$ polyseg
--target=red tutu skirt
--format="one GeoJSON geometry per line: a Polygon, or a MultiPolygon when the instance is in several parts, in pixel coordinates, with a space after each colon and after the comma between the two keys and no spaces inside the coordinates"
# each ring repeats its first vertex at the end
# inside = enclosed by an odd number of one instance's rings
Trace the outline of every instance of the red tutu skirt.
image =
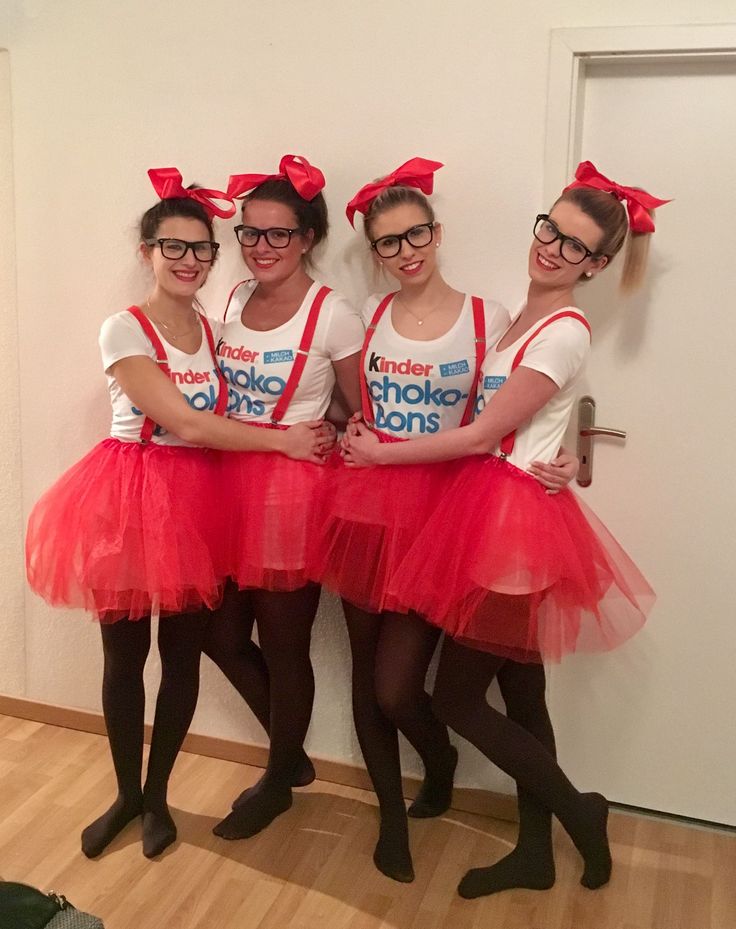
{"type": "Polygon", "coordinates": [[[606,651],[620,645],[641,628],[654,601],[654,592],[633,562],[594,514],[568,490],[550,496],[534,478],[497,457],[464,459],[455,480],[392,576],[385,604],[394,609],[417,611],[461,643],[520,661],[559,661],[566,653],[606,651]]]}
{"type": "Polygon", "coordinates": [[[30,515],[26,541],[26,566],[30,587],[53,605],[84,608],[104,623],[126,618],[137,620],[157,609],[162,616],[218,606],[224,579],[220,565],[225,558],[217,497],[218,454],[199,448],[123,442],[108,437],[71,468],[41,497],[30,515]]]}
{"type": "Polygon", "coordinates": [[[457,469],[456,462],[417,465],[385,466],[363,469],[347,468],[339,457],[332,464],[321,507],[321,525],[317,528],[309,566],[310,576],[354,605],[371,612],[379,612],[390,607],[386,600],[390,577],[417,537],[437,504],[443,489],[457,469]]]}
{"type": "Polygon", "coordinates": [[[226,546],[228,551],[225,572],[241,588],[290,591],[305,586],[310,580],[307,574],[307,554],[318,519],[318,507],[329,466],[294,460],[273,452],[246,452],[222,454],[219,481],[224,510],[227,514],[226,546]]]}

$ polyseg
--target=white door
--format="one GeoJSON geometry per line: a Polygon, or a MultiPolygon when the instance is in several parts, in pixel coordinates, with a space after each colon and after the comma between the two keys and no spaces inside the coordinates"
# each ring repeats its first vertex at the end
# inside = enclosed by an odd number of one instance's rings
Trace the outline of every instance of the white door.
{"type": "Polygon", "coordinates": [[[654,612],[643,631],[619,651],[591,658],[573,657],[551,673],[550,694],[563,765],[583,789],[600,789],[617,802],[736,825],[736,473],[736,57],[670,59],[666,61],[594,61],[585,67],[572,142],[574,161],[589,159],[607,176],[675,200],[658,211],[648,284],[640,295],[624,301],[617,296],[613,269],[578,294],[593,326],[593,351],[583,391],[595,397],[598,424],[628,431],[628,440],[596,439],[592,486],[577,491],[600,516],[640,566],[659,595],[654,612]]]}

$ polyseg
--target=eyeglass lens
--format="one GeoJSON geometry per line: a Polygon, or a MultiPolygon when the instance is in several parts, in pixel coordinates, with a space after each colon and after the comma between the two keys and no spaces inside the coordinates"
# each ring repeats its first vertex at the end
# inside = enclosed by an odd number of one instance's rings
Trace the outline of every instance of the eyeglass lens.
{"type": "Polygon", "coordinates": [[[544,244],[550,244],[556,240],[561,240],[560,253],[562,258],[571,264],[579,264],[590,254],[589,250],[581,243],[562,234],[555,223],[543,216],[537,219],[534,230],[535,237],[544,244]]]}
{"type": "Polygon", "coordinates": [[[217,243],[206,241],[189,242],[177,239],[164,239],[160,241],[161,249],[163,256],[169,259],[174,260],[183,258],[188,250],[191,249],[196,259],[204,262],[213,261],[218,247],[217,243]]]}
{"type": "Polygon", "coordinates": [[[412,247],[419,248],[425,247],[433,240],[433,224],[421,224],[413,227],[403,234],[384,236],[378,239],[373,243],[376,251],[380,257],[387,258],[394,257],[400,253],[402,240],[406,240],[412,247]]]}
{"type": "Polygon", "coordinates": [[[235,231],[240,244],[245,246],[252,247],[256,245],[262,236],[264,237],[269,246],[276,249],[285,248],[289,245],[292,235],[297,230],[293,230],[285,228],[276,227],[265,229],[247,226],[238,226],[235,231]]]}

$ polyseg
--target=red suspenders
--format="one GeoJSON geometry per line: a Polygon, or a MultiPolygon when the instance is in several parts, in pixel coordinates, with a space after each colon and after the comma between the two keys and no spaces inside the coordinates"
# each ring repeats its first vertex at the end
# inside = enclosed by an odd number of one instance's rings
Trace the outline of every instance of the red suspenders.
{"type": "MultiPolygon", "coordinates": [[[[474,296],[471,300],[473,316],[475,353],[475,371],[473,380],[469,390],[468,399],[460,425],[464,426],[468,424],[472,417],[476,399],[476,393],[486,348],[485,327],[485,311],[482,299],[474,296]]],[[[381,300],[367,328],[360,359],[361,381],[360,380],[363,418],[367,425],[373,427],[375,423],[372,404],[368,391],[365,373],[365,364],[368,348],[379,322],[397,291],[387,295],[381,300]]]]}
{"type": "Polygon", "coordinates": [[[475,366],[475,374],[469,394],[467,403],[460,426],[464,426],[469,424],[473,416],[477,397],[477,390],[481,374],[481,370],[486,351],[485,322],[485,313],[483,301],[480,297],[475,296],[471,299],[474,320],[475,366]]]}
{"type": "MultiPolygon", "coordinates": [[[[136,319],[154,348],[157,362],[165,374],[170,377],[171,373],[166,352],[162,342],[149,319],[137,306],[132,306],[127,309],[136,319]]],[[[223,415],[227,406],[228,392],[226,383],[216,359],[214,339],[209,323],[203,314],[198,313],[203,326],[218,380],[218,397],[214,415],[223,415]]],[[[140,439],[143,444],[150,441],[156,425],[147,415],[142,425],[140,439]]]]}
{"type": "MultiPolygon", "coordinates": [[[[279,426],[299,385],[312,343],[320,312],[325,299],[331,291],[330,287],[322,286],[318,291],[311,305],[305,326],[293,366],[283,392],[272,413],[270,423],[274,426],[279,426]]],[[[240,281],[232,290],[227,301],[224,319],[226,319],[230,303],[234,294],[241,285],[251,281],[240,281]]],[[[265,425],[262,423],[255,423],[252,425],[265,425]]]]}
{"type": "Polygon", "coordinates": [[[283,392],[276,405],[271,416],[271,424],[279,425],[299,385],[312,343],[321,308],[327,295],[332,291],[329,287],[322,286],[317,293],[311,306],[293,366],[283,392]]]}
{"type": "MultiPolygon", "coordinates": [[[[524,342],[517,352],[512,363],[511,374],[520,365],[526,350],[529,345],[539,334],[542,330],[552,323],[560,319],[568,317],[575,319],[582,323],[591,335],[591,329],[589,323],[581,314],[571,311],[563,311],[552,316],[540,325],[524,342]]],[[[513,451],[515,441],[516,429],[503,438],[500,444],[500,457],[507,458],[513,451]]]]}

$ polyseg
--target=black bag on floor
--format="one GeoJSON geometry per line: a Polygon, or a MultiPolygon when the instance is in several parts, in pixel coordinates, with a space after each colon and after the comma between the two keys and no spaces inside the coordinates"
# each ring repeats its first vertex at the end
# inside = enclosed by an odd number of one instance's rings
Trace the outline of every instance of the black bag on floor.
{"type": "Polygon", "coordinates": [[[20,883],[0,881],[0,929],[105,929],[102,921],[98,918],[80,911],[74,907],[62,896],[53,893],[45,894],[33,887],[20,883]]]}

